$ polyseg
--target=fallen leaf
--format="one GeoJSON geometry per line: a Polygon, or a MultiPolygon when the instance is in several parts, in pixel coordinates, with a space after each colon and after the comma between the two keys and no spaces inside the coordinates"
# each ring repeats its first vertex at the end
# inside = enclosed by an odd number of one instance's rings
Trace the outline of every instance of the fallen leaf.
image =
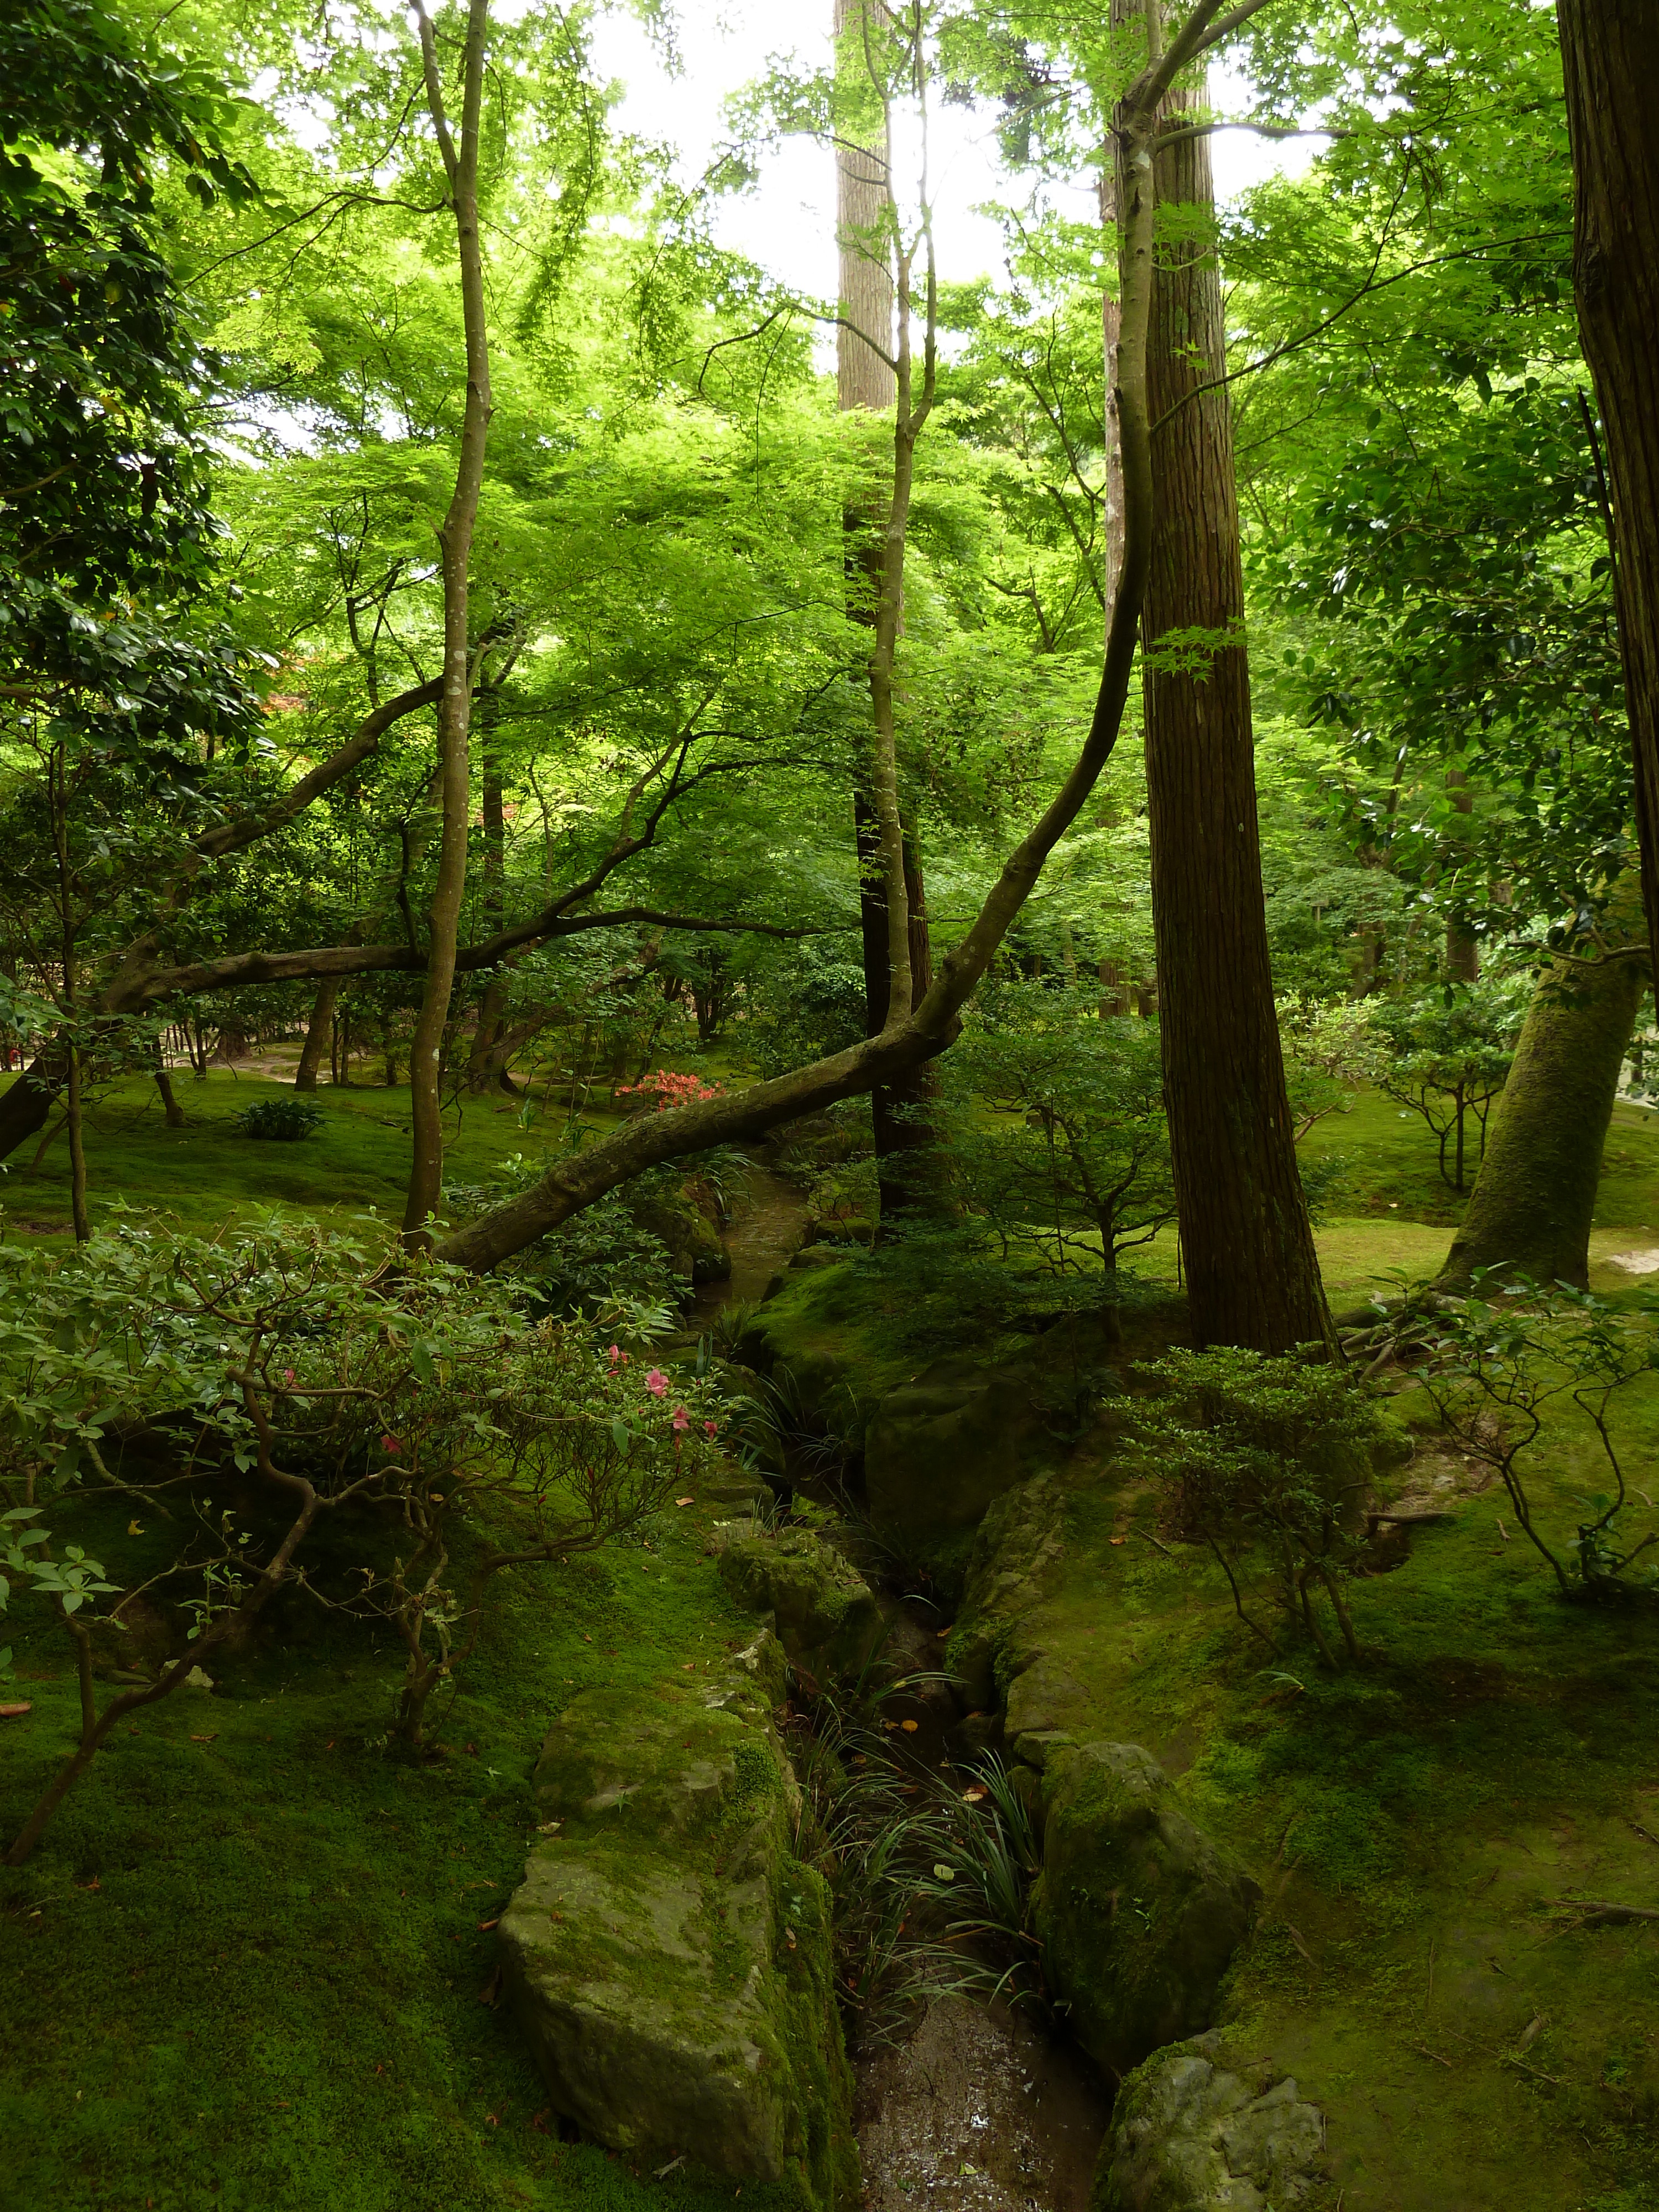
{"type": "Polygon", "coordinates": [[[1120,1547],[1127,1543],[1127,1538],[1122,1536],[1114,1536],[1109,1540],[1111,1546],[1120,1547]]]}
{"type": "Polygon", "coordinates": [[[499,1926],[499,1917],[483,1921],[477,1923],[478,1932],[489,1932],[499,1926]]]}
{"type": "Polygon", "coordinates": [[[89,1892],[95,1892],[101,1889],[101,1881],[95,1877],[87,1883],[75,1885],[79,1888],[89,1892]]]}
{"type": "Polygon", "coordinates": [[[953,1624],[937,1628],[934,1632],[936,1637],[940,1639],[946,1639],[953,1632],[953,1624]]]}
{"type": "Polygon", "coordinates": [[[687,1496],[676,1499],[676,1505],[682,1508],[692,1505],[695,1502],[694,1497],[687,1496]]]}
{"type": "Polygon", "coordinates": [[[31,1702],[24,1701],[0,1705],[0,1717],[6,1718],[21,1717],[32,1710],[31,1702]]]}
{"type": "Polygon", "coordinates": [[[217,1731],[205,1734],[191,1734],[190,1741],[200,1743],[210,1742],[216,1740],[217,1731]]]}
{"type": "Polygon", "coordinates": [[[988,1793],[982,1788],[975,1787],[969,1789],[963,1793],[963,1802],[971,1804],[975,1804],[983,1802],[988,1793]]]}
{"type": "Polygon", "coordinates": [[[134,1518],[128,1522],[126,1534],[131,1536],[139,1535],[145,1533],[142,1525],[134,1518]]]}
{"type": "Polygon", "coordinates": [[[909,1734],[918,1733],[919,1724],[915,1719],[906,1719],[900,1723],[901,1731],[909,1734]]]}

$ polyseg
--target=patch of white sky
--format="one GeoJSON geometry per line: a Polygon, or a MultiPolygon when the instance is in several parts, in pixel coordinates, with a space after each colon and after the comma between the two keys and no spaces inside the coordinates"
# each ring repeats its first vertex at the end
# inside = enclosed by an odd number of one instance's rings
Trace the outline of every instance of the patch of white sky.
{"type": "MultiPolygon", "coordinates": [[[[682,186],[695,188],[730,132],[725,103],[778,58],[823,68],[830,55],[831,0],[780,8],[776,0],[680,0],[676,13],[677,70],[672,70],[640,20],[622,7],[599,16],[592,32],[595,74],[626,88],[612,115],[615,128],[675,149],[675,176],[682,186]]],[[[835,181],[831,154],[807,138],[790,138],[764,155],[757,184],[744,192],[722,195],[714,203],[710,227],[719,245],[747,257],[801,294],[828,299],[836,289],[835,181]]],[[[994,118],[988,110],[935,103],[929,120],[929,150],[935,248],[943,282],[1003,276],[1005,252],[1002,228],[985,207],[1027,203],[1034,179],[1009,173],[999,159],[994,118]]],[[[1322,140],[1267,141],[1245,131],[1224,131],[1211,142],[1218,198],[1229,202],[1268,176],[1300,173],[1314,158],[1322,140]]],[[[1093,179],[1046,184],[1048,202],[1073,221],[1094,219],[1093,179]]],[[[1221,66],[1212,70],[1212,101],[1218,115],[1249,112],[1252,88],[1237,73],[1221,66]]],[[[902,141],[895,149],[896,177],[915,174],[915,149],[902,141]]]]}
{"type": "MultiPolygon", "coordinates": [[[[592,23],[592,65],[596,77],[622,88],[611,117],[614,129],[672,150],[673,177],[685,190],[695,191],[732,135],[727,101],[775,64],[823,67],[830,56],[831,0],[678,0],[673,9],[674,64],[626,0],[618,0],[592,23]]],[[[784,139],[762,155],[758,180],[745,191],[713,196],[709,227],[719,246],[746,257],[801,297],[830,299],[836,283],[834,160],[826,147],[799,136],[784,139]]],[[[928,152],[935,247],[941,281],[1001,280],[1006,272],[1004,234],[990,207],[1027,204],[1036,179],[1010,173],[1000,160],[994,116],[988,110],[935,101],[930,113],[928,152]]],[[[1243,131],[1224,131],[1211,141],[1218,199],[1226,204],[1271,175],[1302,173],[1324,142],[1313,138],[1271,142],[1243,131]]],[[[332,113],[326,100],[283,103],[283,119],[301,142],[318,152],[327,144],[332,113]]],[[[1045,179],[1045,201],[1073,221],[1094,219],[1094,179],[1045,179]]],[[[1247,112],[1254,98],[1249,82],[1224,63],[1211,70],[1211,103],[1218,116],[1247,112]]],[[[352,20],[364,36],[364,16],[383,15],[388,43],[404,34],[401,0],[356,0],[352,20]]],[[[918,148],[900,118],[894,170],[899,180],[916,176],[918,148]]],[[[521,15],[535,0],[495,0],[498,19],[521,15]]],[[[825,327],[817,349],[825,367],[833,363],[833,332],[825,327]]],[[[271,97],[275,72],[249,87],[254,99],[271,97]]],[[[287,421],[289,436],[308,445],[298,422],[287,421]]]]}

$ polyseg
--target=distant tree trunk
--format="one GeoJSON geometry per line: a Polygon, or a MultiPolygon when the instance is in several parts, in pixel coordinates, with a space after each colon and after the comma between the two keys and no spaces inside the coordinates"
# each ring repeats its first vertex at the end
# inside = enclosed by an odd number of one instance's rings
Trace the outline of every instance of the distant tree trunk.
{"type": "Polygon", "coordinates": [[[453,495],[439,532],[444,599],[443,695],[437,708],[443,821],[438,868],[428,911],[429,952],[410,1052],[413,1151],[403,1225],[406,1245],[430,1247],[429,1222],[441,1201],[443,1167],[441,1057],[449,1017],[466,874],[471,817],[469,739],[471,720],[470,562],[485,459],[491,404],[485,287],[481,245],[477,179],[488,0],[470,0],[462,61],[463,94],[459,143],[452,139],[443,99],[435,33],[423,9],[418,14],[427,99],[446,173],[456,229],[466,357],[465,402],[453,495]]]}
{"type": "Polygon", "coordinates": [[[1650,0],[1558,0],[1575,185],[1573,276],[1581,334],[1605,431],[1611,499],[1619,630],[1635,767],[1636,808],[1650,945],[1659,962],[1659,23],[1650,0]]]}
{"type": "MultiPolygon", "coordinates": [[[[1455,918],[1447,921],[1444,963],[1448,980],[1471,985],[1478,981],[1480,970],[1479,944],[1474,936],[1455,918]]],[[[1473,794],[1468,787],[1467,774],[1459,769],[1448,769],[1445,781],[1455,813],[1467,818],[1473,813],[1473,794]]]]}
{"type": "MultiPolygon", "coordinates": [[[[840,411],[889,410],[896,404],[896,373],[880,353],[892,353],[894,288],[888,224],[889,148],[884,127],[860,146],[844,137],[836,152],[840,314],[837,333],[837,395],[840,411]]],[[[898,1083],[878,1087],[871,1098],[882,1219],[926,1208],[937,1199],[940,1182],[934,1134],[926,1117],[938,1094],[938,1075],[926,1062],[898,1083]]],[[[854,841],[859,862],[861,936],[868,1035],[878,1036],[887,1020],[890,994],[890,939],[878,820],[870,793],[860,788],[854,796],[854,841]]],[[[854,619],[874,626],[883,553],[873,533],[886,519],[880,501],[848,507],[844,515],[854,619]]],[[[906,825],[903,864],[908,902],[912,1012],[932,978],[932,962],[922,873],[912,830],[906,825]]],[[[834,22],[842,69],[861,73],[862,68],[839,44],[847,34],[857,33],[866,0],[836,0],[834,22]]]]}
{"type": "MultiPolygon", "coordinates": [[[[1274,1005],[1261,868],[1231,414],[1225,389],[1188,396],[1224,374],[1220,284],[1213,248],[1201,237],[1188,243],[1166,235],[1158,251],[1148,364],[1156,522],[1142,629],[1152,897],[1165,1094],[1194,1343],[1237,1345],[1273,1354],[1307,1341],[1334,1342],[1297,1163],[1274,1005]],[[1158,665],[1158,641],[1172,631],[1212,640],[1202,676],[1158,665]]],[[[1213,216],[1209,140],[1189,137],[1163,150],[1154,169],[1158,204],[1198,211],[1205,232],[1213,216]]],[[[1193,103],[1177,93],[1167,103],[1172,117],[1193,103]]]]}
{"type": "Polygon", "coordinates": [[[1098,975],[1101,989],[1099,1012],[1103,1018],[1127,1016],[1134,1010],[1131,991],[1122,963],[1109,958],[1103,958],[1098,964],[1098,975]]]}
{"type": "Polygon", "coordinates": [[[327,979],[320,984],[314,999],[307,1034],[296,1071],[295,1088],[300,1091],[314,1091],[318,1087],[318,1076],[324,1054],[330,1042],[340,986],[337,979],[327,979]]]}
{"type": "MultiPolygon", "coordinates": [[[[481,810],[483,845],[482,917],[486,935],[493,935],[502,927],[505,908],[505,820],[504,795],[496,733],[501,704],[499,682],[480,687],[474,711],[481,738],[481,810]]],[[[477,1094],[489,1086],[492,1049],[503,1022],[508,988],[505,969],[493,975],[478,1009],[467,1066],[466,1082],[468,1091],[477,1094]]]]}
{"type": "Polygon", "coordinates": [[[155,1072],[155,1079],[163,1107],[165,1126],[172,1129],[185,1127],[186,1117],[174,1094],[169,1073],[164,1066],[158,1066],[155,1072]]]}

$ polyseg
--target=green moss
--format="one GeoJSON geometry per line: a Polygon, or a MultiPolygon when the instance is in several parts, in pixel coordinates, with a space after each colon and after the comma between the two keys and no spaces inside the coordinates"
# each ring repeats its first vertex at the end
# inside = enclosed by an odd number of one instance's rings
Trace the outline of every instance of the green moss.
{"type": "MultiPolygon", "coordinates": [[[[196,2212],[207,2204],[275,2212],[465,2212],[520,2206],[623,2212],[648,2204],[702,2212],[731,2202],[731,2186],[677,2173],[660,2183],[594,2148],[562,2144],[538,2076],[507,2013],[481,2002],[495,1971],[494,1921],[522,1875],[535,1818],[531,1772],[553,1714],[584,1688],[669,1685],[749,1641],[753,1626],[732,1608],[688,1514],[653,1542],[544,1577],[509,1574],[483,1648],[442,1729],[451,1755],[419,1766],[394,1757],[383,1740],[399,1670],[392,1648],[337,1616],[312,1616],[306,1644],[229,1667],[214,1694],[183,1691],[120,1731],[70,1799],[29,1865],[0,1877],[0,1979],[7,2033],[0,2100],[9,2198],[72,2211],[153,2202],[156,2212],[196,2212]]],[[[0,1827],[11,1831],[71,1740],[76,1699],[62,1630],[17,1604],[7,1626],[33,1712],[0,1731],[0,1827]]],[[[88,1511],[63,1531],[119,1559],[129,1504],[113,1519],[88,1511]]],[[[781,2207],[793,2193],[747,2187],[744,2203],[781,2207]]]]}

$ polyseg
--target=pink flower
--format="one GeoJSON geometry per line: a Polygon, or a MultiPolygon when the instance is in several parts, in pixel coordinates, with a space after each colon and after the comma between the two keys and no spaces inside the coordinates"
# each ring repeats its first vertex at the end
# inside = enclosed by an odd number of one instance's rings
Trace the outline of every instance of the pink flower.
{"type": "Polygon", "coordinates": [[[291,1387],[295,1380],[295,1372],[292,1368],[288,1368],[283,1370],[283,1378],[285,1385],[291,1387]]]}
{"type": "Polygon", "coordinates": [[[608,1356],[610,1364],[614,1370],[621,1358],[619,1347],[613,1344],[609,1349],[608,1356]]]}
{"type": "Polygon", "coordinates": [[[718,1435],[718,1425],[714,1419],[707,1419],[703,1425],[707,1435],[712,1438],[718,1435]]]}
{"type": "Polygon", "coordinates": [[[400,1440],[391,1433],[383,1434],[380,1441],[382,1449],[390,1454],[397,1454],[401,1450],[400,1440]]]}
{"type": "Polygon", "coordinates": [[[676,1432],[683,1432],[690,1425],[690,1416],[685,1407],[682,1404],[677,1406],[672,1417],[672,1426],[676,1432]]]}
{"type": "Polygon", "coordinates": [[[646,1376],[646,1388],[654,1396],[659,1398],[665,1395],[668,1385],[667,1378],[659,1369],[653,1367],[646,1376]]]}

